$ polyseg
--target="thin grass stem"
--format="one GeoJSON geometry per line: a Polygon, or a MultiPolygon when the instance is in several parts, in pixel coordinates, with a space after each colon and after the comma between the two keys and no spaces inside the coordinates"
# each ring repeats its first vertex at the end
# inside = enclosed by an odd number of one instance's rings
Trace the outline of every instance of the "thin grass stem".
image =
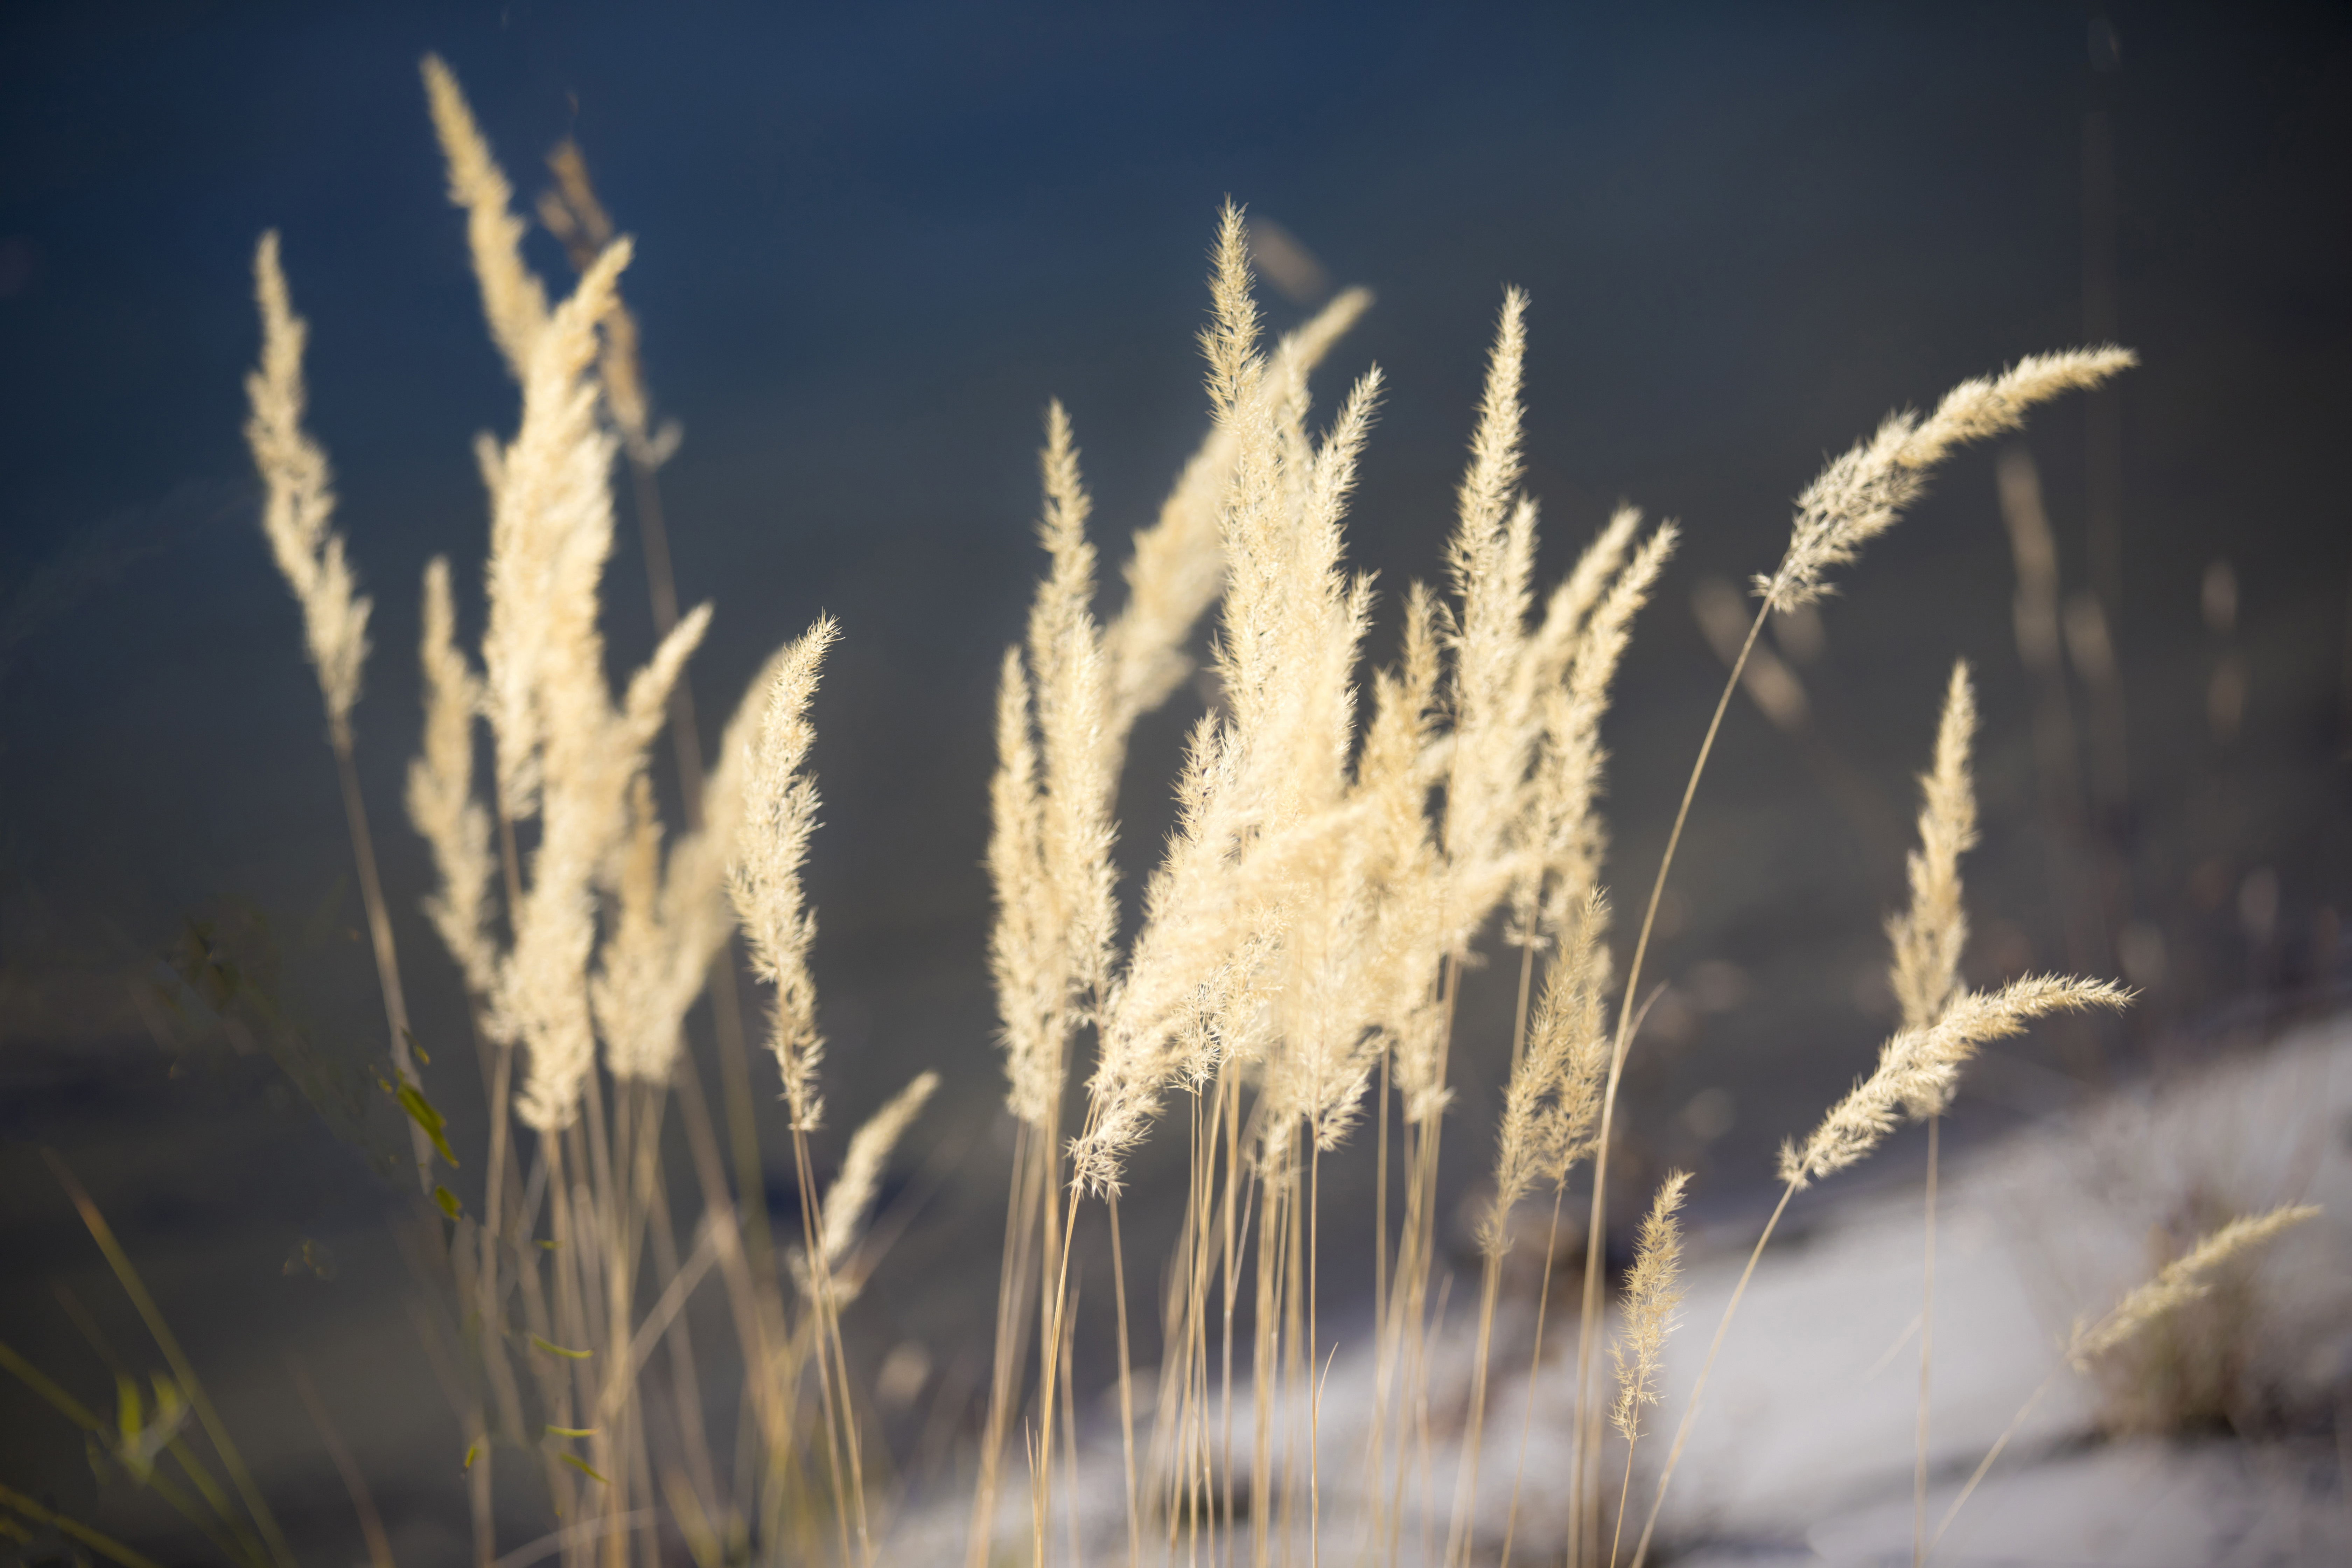
{"type": "Polygon", "coordinates": [[[1634,1004],[1663,894],[1695,795],[1728,706],[1769,612],[1769,601],[1757,613],[1720,694],[1685,785],[1645,908],[1622,995],[1620,1016],[1602,1100],[1594,1157],[1594,1173],[1579,1336],[1570,1512],[1572,1539],[1581,1542],[1586,1532],[1578,1526],[1590,1516],[1588,1465],[1597,1463],[1598,1402],[1590,1398],[1592,1357],[1597,1349],[1596,1325],[1604,1254],[1606,1180],[1616,1100],[1632,1038],[1634,1004]]]}
{"type": "MultiPolygon", "coordinates": [[[[404,1079],[413,1085],[417,1081],[409,1049],[410,1025],[393,932],[378,872],[373,840],[346,725],[338,723],[330,730],[342,798],[386,1018],[392,1062],[404,1079]]],[[[407,1130],[420,1190],[429,1195],[433,1184],[431,1173],[432,1148],[422,1128],[410,1120],[407,1130]]]]}
{"type": "Polygon", "coordinates": [[[1928,1146],[1924,1209],[1925,1258],[1915,1481],[1915,1568],[1923,1566],[1927,1549],[1926,1517],[1935,1287],[1936,1230],[1939,1152],[1940,1115],[1930,1115],[1928,1121],[1928,1146]]]}
{"type": "Polygon", "coordinates": [[[288,1543],[235,1443],[164,1318],[103,1216],[58,1153],[45,1148],[42,1152],[164,1356],[206,1433],[252,1521],[265,1541],[273,1560],[286,1568],[292,1568],[293,1557],[288,1543]]]}

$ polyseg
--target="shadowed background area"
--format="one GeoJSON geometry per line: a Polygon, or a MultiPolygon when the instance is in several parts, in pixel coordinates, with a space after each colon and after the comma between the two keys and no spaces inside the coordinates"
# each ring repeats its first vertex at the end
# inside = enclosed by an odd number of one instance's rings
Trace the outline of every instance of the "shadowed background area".
{"type": "MultiPolygon", "coordinates": [[[[511,434],[516,395],[484,331],[415,62],[439,51],[527,202],[573,137],[621,228],[656,415],[685,442],[663,475],[679,594],[718,617],[689,676],[709,738],[772,647],[825,610],[842,620],[814,716],[824,797],[810,882],[833,1126],[819,1158],[914,1071],[937,1068],[945,1090],[885,1198],[906,1228],[861,1306],[856,1354],[913,1345],[952,1407],[983,1380],[1009,1134],[984,963],[990,891],[982,869],[997,658],[1019,633],[1038,554],[1035,452],[1049,397],[1067,405],[1108,570],[1204,430],[1203,252],[1228,193],[1279,228],[1260,246],[1272,319],[1286,326],[1337,284],[1362,282],[1379,302],[1323,372],[1325,406],[1376,361],[1390,387],[1349,525],[1386,611],[1369,646],[1390,658],[1402,585],[1441,570],[1493,314],[1506,282],[1532,294],[1528,487],[1543,505],[1548,583],[1621,499],[1681,520],[1685,543],[1639,626],[1607,733],[1615,839],[1608,879],[1635,905],[1723,671],[1707,608],[1780,553],[1788,497],[1889,409],[2086,336],[2116,336],[2144,362],[2105,403],[2061,405],[2019,447],[1963,455],[1816,622],[1775,628],[1787,685],[1736,700],[1668,893],[1654,1012],[1630,1081],[1632,1194],[1668,1159],[1699,1170],[1700,1205],[1736,1208],[1762,1191],[1771,1151],[1865,1067],[1891,1012],[1881,923],[1947,670],[1976,665],[1985,713],[1969,971],[2125,973],[2148,994],[2113,1028],[2049,1029],[1996,1056],[1955,1114],[1961,1138],[2331,1005],[2352,894],[2352,535],[2339,469],[2352,260],[2352,26],[2339,9],[2123,6],[1408,8],[13,7],[0,26],[0,1335],[46,1364],[100,1373],[76,1317],[119,1352],[137,1340],[38,1154],[60,1150],[116,1223],[266,1468],[322,1512],[339,1505],[278,1353],[299,1345],[409,1526],[462,1536],[460,1446],[399,1301],[412,1289],[380,1219],[396,1114],[371,1086],[382,1017],[298,616],[257,527],[240,430],[255,236],[277,227],[297,306],[310,321],[311,427],[331,454],[376,651],[355,715],[420,1038],[434,1051],[460,1152],[484,1128],[458,981],[421,915],[424,850],[397,811],[416,735],[418,574],[457,562],[462,626],[479,627],[484,503],[470,449],[478,430],[511,434]],[[2073,729],[2038,751],[1996,463],[2032,459],[2055,540],[2073,729]],[[225,1017],[267,1013],[292,1070],[173,1006],[208,983],[225,1017]]],[[[1512,978],[1474,979],[1458,1048],[1450,1190],[1467,1193],[1488,1158],[1512,978]]],[[[1141,725],[1118,803],[1129,922],[1168,818],[1168,781],[1202,695],[1190,688],[1141,725]]],[[[66,1429],[0,1390],[0,1476],[90,1510],[89,1471],[66,1429]]],[[[605,604],[616,669],[652,639],[626,497],[605,604]]],[[[1149,1294],[1173,1222],[1153,1173],[1181,1168],[1164,1146],[1139,1163],[1129,1271],[1149,1294]]],[[[1327,1304],[1370,1265],[1327,1253],[1327,1304]]],[[[569,287],[556,241],[529,242],[551,283],[569,287]]],[[[1370,1165],[1334,1179],[1335,1204],[1365,1200],[1370,1165]]]]}

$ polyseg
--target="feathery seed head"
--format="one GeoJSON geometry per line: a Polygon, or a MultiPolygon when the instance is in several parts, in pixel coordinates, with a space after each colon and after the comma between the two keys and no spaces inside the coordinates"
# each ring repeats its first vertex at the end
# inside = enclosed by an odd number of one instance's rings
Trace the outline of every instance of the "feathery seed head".
{"type": "Polygon", "coordinates": [[[2085,1368],[2095,1357],[2119,1346],[2165,1314],[2210,1292],[2209,1275],[2227,1260],[2265,1242],[2288,1228],[2321,1215],[2316,1205],[2282,1206],[2262,1215],[2240,1217],[2204,1237],[2188,1253],[2172,1262],[2126,1296],[2098,1320],[2076,1324],[2067,1349],[2068,1357],[2078,1369],[2085,1368]]]}
{"type": "MultiPolygon", "coordinates": [[[[1938,727],[1932,768],[1920,777],[1923,803],[1918,821],[1920,845],[1908,856],[1909,908],[1887,922],[1893,957],[1890,978],[1906,1028],[1923,1028],[1932,1024],[1959,987],[1958,970],[1969,931],[1958,871],[1959,858],[1975,844],[1977,818],[1969,757],[1977,714],[1967,664],[1954,667],[1938,727]]],[[[1914,1107],[1915,1115],[1939,1114],[1944,1105],[1935,1102],[1914,1107]]]]}
{"type": "Polygon", "coordinates": [[[421,63],[431,117],[446,162],[451,204],[467,211],[468,244],[489,330],[512,374],[520,381],[525,378],[536,342],[548,324],[549,310],[544,287],[521,258],[520,247],[526,224],[510,211],[512,189],[488,144],[453,74],[437,55],[426,54],[421,63]]]}
{"type": "Polygon", "coordinates": [[[1889,416],[1874,436],[1831,461],[1798,499],[1791,535],[1782,561],[1773,574],[1755,579],[1757,590],[1774,608],[1790,609],[1828,594],[1827,573],[1857,558],[1862,544],[1890,528],[1924,490],[1928,471],[1956,447],[2020,428],[2030,407],[2066,392],[2094,387],[2137,362],[2131,351],[2104,346],[2028,357],[2000,375],[1964,382],[1951,391],[1925,420],[1908,412],[1889,416]]]}
{"type": "Polygon", "coordinates": [[[1664,1346],[1674,1326],[1673,1313],[1685,1294],[1681,1282],[1681,1233],[1676,1215],[1690,1177],[1686,1172],[1669,1172],[1637,1234],[1636,1260],[1625,1286],[1624,1323],[1612,1351],[1620,1388],[1611,1418],[1630,1444],[1637,1436],[1641,1407],[1658,1403],[1664,1346]]]}
{"type": "Polygon", "coordinates": [[[938,1074],[928,1070],[918,1077],[864,1123],[853,1136],[835,1180],[823,1205],[820,1243],[828,1274],[846,1261],[859,1228],[875,1198],[889,1153],[938,1087],[938,1074]]]}
{"type": "Polygon", "coordinates": [[[307,398],[302,369],[308,323],[294,313],[279,260],[278,236],[266,231],[257,246],[254,267],[263,337],[259,363],[246,380],[251,411],[245,432],[265,489],[262,522],[275,558],[303,613],[307,650],[319,681],[336,743],[348,743],[350,712],[359,694],[362,671],[369,649],[366,630],[372,602],[356,592],[341,534],[331,526],[335,501],[326,455],[303,426],[307,398]]]}
{"type": "Polygon", "coordinates": [[[2129,1005],[2133,993],[2106,982],[2052,976],[2027,976],[1991,993],[1962,992],[1955,995],[1930,1026],[1901,1029],[1882,1048],[1878,1068],[1834,1107],[1803,1145],[1784,1144],[1780,1160],[1780,1179],[1800,1187],[1853,1164],[1872,1152],[1896,1125],[1902,1107],[1947,1104],[1961,1069],[1982,1044],[2020,1034],[2030,1021],[2054,1013],[2096,1007],[2115,1009],[2129,1005]]]}
{"type": "Polygon", "coordinates": [[[499,958],[488,927],[495,868],[490,844],[490,818],[473,795],[474,730],[481,700],[480,682],[456,640],[448,562],[437,555],[427,565],[424,581],[421,651],[425,699],[424,747],[409,766],[406,802],[411,821],[432,850],[442,887],[426,903],[427,912],[477,997],[488,998],[495,987],[499,958]]]}
{"type": "Polygon", "coordinates": [[[770,1043],[782,1074],[784,1096],[795,1131],[814,1131],[822,1115],[815,1074],[824,1043],[816,1030],[814,984],[806,962],[815,930],[815,916],[807,908],[800,878],[819,802],[814,781],[803,771],[815,734],[807,716],[824,652],[839,636],[838,623],[824,616],[790,647],[768,687],[761,726],[744,758],[743,809],[730,874],[730,889],[757,975],[772,987],[770,1043]]]}

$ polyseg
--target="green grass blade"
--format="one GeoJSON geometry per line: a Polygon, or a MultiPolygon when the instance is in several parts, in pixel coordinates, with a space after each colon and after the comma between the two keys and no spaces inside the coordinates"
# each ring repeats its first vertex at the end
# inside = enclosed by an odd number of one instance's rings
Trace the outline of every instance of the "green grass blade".
{"type": "Polygon", "coordinates": [[[164,1355],[201,1421],[248,1513],[268,1545],[271,1558],[284,1568],[296,1568],[292,1552],[225,1426],[160,1310],[94,1203],[54,1151],[44,1149],[45,1157],[164,1355]]]}
{"type": "Polygon", "coordinates": [[[162,1568],[155,1561],[131,1548],[68,1517],[50,1510],[30,1498],[0,1484],[0,1503],[38,1522],[55,1526],[61,1532],[128,1568],[162,1568]]]}

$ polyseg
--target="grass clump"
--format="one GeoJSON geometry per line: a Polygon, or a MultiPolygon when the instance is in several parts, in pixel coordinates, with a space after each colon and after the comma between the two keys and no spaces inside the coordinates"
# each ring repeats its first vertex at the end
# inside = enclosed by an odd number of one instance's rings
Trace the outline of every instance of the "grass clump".
{"type": "MultiPolygon", "coordinates": [[[[1565,1492],[1570,1561],[1652,1550],[1661,1508],[1748,1279],[1796,1193],[1869,1156],[1906,1121],[1928,1124],[1928,1319],[1931,1324],[1936,1125],[1974,1052],[2056,1012],[2126,1004],[2101,979],[2030,975],[1990,993],[1958,970],[1968,931],[1958,865],[1976,841],[1969,751],[1978,720],[1966,668],[1947,688],[1910,866],[1910,905],[1889,922],[1891,983],[1904,1010],[1875,1066],[1780,1163],[1782,1184],[1644,1500],[1631,1490],[1679,1297],[1687,1176],[1658,1188],[1613,1314],[1605,1297],[1612,1134],[1664,889],[1731,694],[1769,614],[1800,608],[1895,521],[1958,447],[2017,428],[2036,405],[2098,384],[2133,363],[2112,346],[2034,356],[1899,416],[1832,460],[1800,497],[1782,558],[1754,581],[1758,605],[1696,753],[1621,975],[1601,812],[1610,689],[1679,534],[1622,507],[1556,584],[1538,592],[1538,504],[1522,486],[1528,300],[1506,291],[1437,587],[1409,586],[1394,661],[1359,679],[1375,599],[1343,527],[1383,381],[1362,374],[1318,426],[1309,375],[1369,304],[1342,294],[1300,329],[1269,342],[1253,297],[1247,225],[1230,204],[1218,229],[1202,339],[1212,427],[1156,521],[1133,537],[1123,610],[1099,619],[1100,572],[1073,420],[1047,410],[1037,537],[1047,559],[1020,643],[1002,658],[988,867],[997,895],[988,945],[1014,1131],[991,1367],[965,1558],[987,1564],[1010,1471],[1026,1483],[1027,1557],[1045,1568],[1059,1498],[1075,1528],[1074,1281],[1082,1207],[1101,1203],[1111,1250],[1126,1554],[1130,1561],[1483,1558],[1480,1484],[1491,1360],[1514,1210],[1551,1200],[1546,1304],[1571,1173],[1589,1162],[1571,1458],[1565,1474],[1525,1470],[1531,1403],[1500,1552],[1509,1558],[1528,1486],[1565,1492]],[[1509,1069],[1479,1234],[1482,1271],[1458,1468],[1448,1496],[1431,1415],[1447,1285],[1437,1210],[1455,1014],[1491,927],[1518,953],[1509,1069]],[[1360,1447],[1324,1442],[1323,1164],[1369,1142],[1378,1181],[1370,1430],[1360,1447]],[[1189,674],[1198,623],[1210,616],[1214,703],[1192,726],[1176,793],[1179,822],[1148,878],[1140,923],[1123,942],[1113,812],[1129,736],[1189,674]],[[1118,1202],[1133,1154],[1162,1124],[1185,1142],[1184,1211],[1162,1304],[1157,1393],[1141,1430],[1118,1202]],[[1327,1477],[1349,1471],[1348,1518],[1326,1510],[1327,1477]],[[1601,1464],[1612,1426],[1624,1447],[1613,1489],[1601,1464]]],[[[424,1095],[347,722],[369,652],[322,448],[304,425],[305,336],[270,234],[255,255],[263,349],[248,385],[266,523],[331,720],[387,1019],[386,1056],[409,1106],[432,1263],[451,1309],[475,1557],[498,1559],[494,1490],[520,1468],[545,1492],[566,1563],[653,1562],[675,1540],[698,1563],[835,1560],[863,1566],[886,1556],[872,1392],[860,1384],[842,1332],[870,1261],[860,1255],[890,1151],[938,1082],[924,1073],[850,1139],[827,1191],[812,1142],[825,1132],[815,918],[801,868],[818,820],[811,706],[826,657],[854,629],[827,617],[772,657],[706,758],[682,676],[712,610],[677,612],[662,531],[657,474],[676,428],[656,425],[622,293],[630,255],[567,142],[541,211],[579,270],[560,299],[523,262],[524,220],[453,76],[423,64],[489,330],[520,393],[511,439],[482,437],[477,456],[490,499],[478,646],[464,647],[446,561],[423,584],[424,740],[405,804],[439,884],[425,900],[469,999],[490,1123],[479,1184],[461,1200],[435,1162],[458,1168],[424,1095]],[[800,1212],[797,1247],[780,1245],[764,1213],[748,1041],[731,982],[740,938],[771,996],[767,1037],[785,1111],[800,1212]],[[635,479],[658,637],[647,662],[616,691],[605,674],[601,576],[614,547],[614,476],[625,460],[635,479]],[[744,1420],[732,1447],[714,1443],[685,1310],[706,1281],[722,1292],[742,1368],[744,1420]],[[708,985],[719,1033],[719,1115],[685,1049],[683,1019],[708,985]],[[653,750],[667,728],[686,821],[672,833],[655,802],[653,750]],[[660,1155],[673,1104],[690,1155],[691,1194],[660,1155]]],[[[2082,1328],[2067,1362],[2087,1364],[2205,1290],[2221,1262],[2309,1213],[2236,1221],[2082,1328]]],[[[239,1561],[287,1555],[228,1439],[100,1219],[79,1205],[173,1365],[173,1433],[191,1410],[237,1484],[239,1561]]],[[[123,1394],[121,1433],[91,1439],[144,1485],[167,1442],[123,1394]]],[[[0,1505],[131,1563],[142,1559],[1,1491],[0,1505]]],[[[43,1373],[0,1359],[73,1422],[98,1421],[43,1373]]],[[[191,1518],[232,1529],[226,1506],[183,1497],[191,1518]]],[[[1923,1342],[1919,1555],[1929,1386],[1923,1342]]]]}

